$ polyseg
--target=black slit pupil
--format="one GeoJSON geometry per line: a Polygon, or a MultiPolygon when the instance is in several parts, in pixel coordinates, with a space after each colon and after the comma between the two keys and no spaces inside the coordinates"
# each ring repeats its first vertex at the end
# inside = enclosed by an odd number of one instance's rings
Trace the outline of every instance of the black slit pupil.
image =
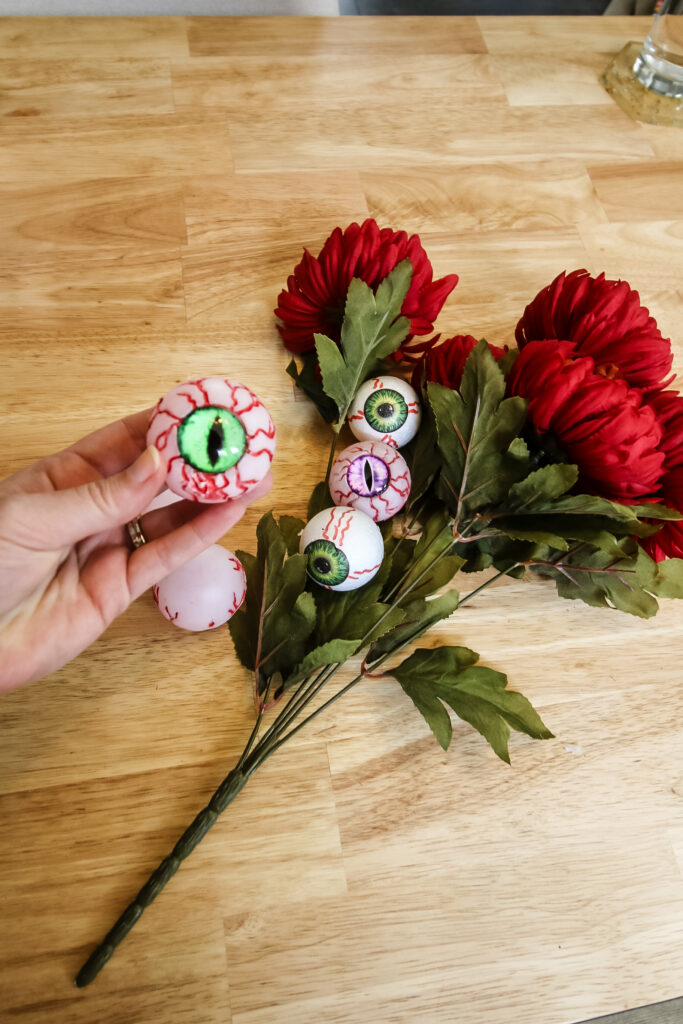
{"type": "Polygon", "coordinates": [[[319,574],[324,575],[329,574],[332,567],[330,562],[326,557],[319,556],[314,559],[313,564],[314,568],[319,574]]]}
{"type": "Polygon", "coordinates": [[[224,434],[222,420],[220,417],[216,417],[212,424],[208,434],[207,445],[208,454],[211,465],[214,466],[224,453],[224,434]]]}
{"type": "Polygon", "coordinates": [[[373,488],[374,478],[371,466],[369,461],[366,461],[364,465],[364,477],[367,488],[369,491],[373,488]]]}
{"type": "Polygon", "coordinates": [[[378,407],[377,412],[379,416],[385,419],[391,418],[394,414],[394,408],[392,404],[388,402],[382,402],[378,407]]]}

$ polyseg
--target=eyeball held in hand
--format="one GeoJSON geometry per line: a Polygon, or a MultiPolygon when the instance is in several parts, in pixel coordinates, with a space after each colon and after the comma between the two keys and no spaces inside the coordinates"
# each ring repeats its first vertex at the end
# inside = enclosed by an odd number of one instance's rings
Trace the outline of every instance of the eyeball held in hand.
{"type": "Polygon", "coordinates": [[[407,444],[416,434],[421,422],[421,409],[417,393],[407,382],[397,377],[388,376],[368,380],[358,390],[351,405],[348,416],[348,423],[355,437],[361,440],[380,440],[399,448],[407,444]]]}
{"type": "Polygon", "coordinates": [[[344,449],[336,459],[331,469],[329,483],[330,493],[335,504],[349,506],[361,511],[376,522],[385,521],[402,509],[410,494],[411,478],[407,463],[394,446],[376,440],[359,442],[344,449]]]}
{"type": "Polygon", "coordinates": [[[364,513],[348,506],[335,506],[319,513],[308,522],[300,536],[300,552],[307,556],[307,572],[316,583],[328,590],[347,591],[359,588],[371,580],[380,568],[384,552],[383,538],[377,525],[364,513]]]}
{"type": "Polygon", "coordinates": [[[223,378],[209,377],[179,385],[167,393],[159,402],[153,414],[147,434],[147,445],[155,444],[167,462],[166,483],[169,489],[185,498],[205,503],[223,502],[246,494],[262,480],[270,468],[275,449],[275,427],[266,409],[254,393],[244,385],[223,378]]]}
{"type": "Polygon", "coordinates": [[[218,545],[213,545],[163,579],[152,588],[153,596],[162,615],[178,627],[191,631],[201,631],[216,628],[227,622],[241,605],[246,594],[246,575],[242,565],[233,553],[218,545]]]}

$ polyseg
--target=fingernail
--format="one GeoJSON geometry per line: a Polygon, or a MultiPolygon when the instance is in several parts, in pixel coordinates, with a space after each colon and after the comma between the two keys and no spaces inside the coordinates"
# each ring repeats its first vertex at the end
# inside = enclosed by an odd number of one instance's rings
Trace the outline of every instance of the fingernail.
{"type": "Polygon", "coordinates": [[[136,483],[140,484],[146,481],[156,474],[161,462],[160,454],[156,446],[150,445],[138,458],[130,467],[129,472],[131,479],[136,483]]]}

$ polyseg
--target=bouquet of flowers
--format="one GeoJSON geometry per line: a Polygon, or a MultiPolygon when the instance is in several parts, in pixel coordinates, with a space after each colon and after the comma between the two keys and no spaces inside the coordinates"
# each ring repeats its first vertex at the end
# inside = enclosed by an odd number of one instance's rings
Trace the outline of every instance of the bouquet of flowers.
{"type": "Polygon", "coordinates": [[[397,699],[411,699],[444,749],[452,739],[451,712],[475,728],[505,762],[511,729],[541,740],[553,736],[525,696],[508,688],[505,674],[480,664],[478,653],[457,645],[405,649],[500,577],[536,576],[552,581],[559,596],[648,618],[657,612],[657,597],[683,597],[683,397],[671,389],[672,347],[628,284],[578,270],[558,275],[525,309],[515,331],[516,346],[500,348],[468,335],[432,336],[436,318],[457,281],[455,274],[436,281],[420,239],[367,222],[332,231],[317,258],[306,251],[280,295],[276,311],[282,341],[296,356],[286,370],[330,425],[331,443],[326,475],[309,498],[307,520],[267,513],[258,524],[256,554],[238,552],[247,578],[246,600],[228,623],[237,657],[252,675],[257,717],[239,760],[80,971],[77,985],[90,983],[143,912],[264,761],[350,689],[379,672],[397,680],[397,699]],[[349,659],[358,659],[354,678],[340,685],[334,677],[349,659]],[[347,421],[358,441],[336,454],[347,421]],[[467,574],[489,569],[485,582],[467,588],[467,574]],[[273,707],[276,713],[266,728],[262,719],[273,707]]]}

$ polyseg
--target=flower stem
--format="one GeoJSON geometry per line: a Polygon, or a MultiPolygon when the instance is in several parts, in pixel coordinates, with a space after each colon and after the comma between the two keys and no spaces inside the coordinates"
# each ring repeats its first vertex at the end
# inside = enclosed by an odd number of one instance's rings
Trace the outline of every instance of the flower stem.
{"type": "Polygon", "coordinates": [[[182,861],[187,858],[215,823],[218,817],[236,797],[246,783],[248,777],[241,769],[235,768],[226,777],[216,790],[207,805],[201,810],[192,823],[183,833],[168,856],[164,858],[145,884],[83,966],[75,979],[76,987],[84,987],[91,983],[113,954],[115,950],[141,916],[144,911],[160,893],[179,868],[182,861]]]}
{"type": "Polygon", "coordinates": [[[338,435],[336,431],[333,431],[332,436],[332,441],[329,454],[324,483],[328,483],[334,459],[338,435]]]}
{"type": "Polygon", "coordinates": [[[518,568],[521,563],[518,562],[504,570],[501,570],[492,577],[460,599],[459,601],[458,608],[469,601],[497,580],[513,571],[514,569],[518,568]]]}
{"type": "MultiPolygon", "coordinates": [[[[251,775],[278,749],[293,736],[370,674],[370,667],[364,667],[360,673],[295,725],[295,721],[341,666],[334,663],[322,667],[320,671],[302,681],[266,732],[257,740],[270,688],[269,682],[259,706],[258,716],[241,756],[192,823],[182,834],[168,856],[164,858],[80,970],[76,978],[76,985],[83,988],[91,983],[144,912],[168,883],[181,865],[204,837],[223,812],[242,790],[251,775]]],[[[388,614],[404,600],[419,584],[421,580],[449,551],[448,547],[436,554],[428,566],[400,593],[394,598],[386,612],[368,631],[359,645],[359,650],[388,614]]],[[[417,638],[423,631],[419,629],[383,655],[371,666],[373,670],[417,638]]],[[[517,566],[513,566],[498,573],[462,599],[461,605],[517,566]]]]}

